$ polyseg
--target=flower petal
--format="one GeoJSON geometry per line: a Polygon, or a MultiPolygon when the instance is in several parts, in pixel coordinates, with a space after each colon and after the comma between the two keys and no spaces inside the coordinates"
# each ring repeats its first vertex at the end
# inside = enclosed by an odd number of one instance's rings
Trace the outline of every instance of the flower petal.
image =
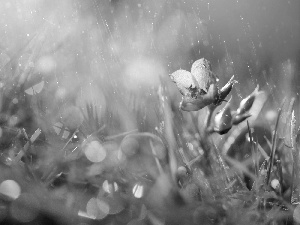
{"type": "Polygon", "coordinates": [[[197,83],[197,86],[202,90],[206,92],[208,91],[210,85],[216,83],[218,79],[216,75],[212,73],[211,66],[210,62],[207,60],[203,58],[201,58],[193,63],[191,70],[191,72],[192,76],[196,79],[197,83]]]}
{"type": "Polygon", "coordinates": [[[196,84],[192,77],[191,73],[185,70],[178,70],[176,71],[170,75],[170,77],[172,80],[177,86],[181,94],[185,96],[188,95],[193,95],[193,92],[197,92],[196,84]]]}

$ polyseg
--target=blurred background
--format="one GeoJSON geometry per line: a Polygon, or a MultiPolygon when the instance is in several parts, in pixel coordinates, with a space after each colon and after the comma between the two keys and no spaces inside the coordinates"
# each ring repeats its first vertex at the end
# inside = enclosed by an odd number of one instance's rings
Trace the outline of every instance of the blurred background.
{"type": "MultiPolygon", "coordinates": [[[[32,0],[22,1],[0,0],[0,101],[1,123],[11,127],[24,128],[30,137],[39,129],[52,134],[43,138],[50,141],[53,134],[60,134],[62,139],[67,139],[85,119],[92,116],[105,125],[104,136],[115,135],[137,129],[141,131],[154,132],[162,128],[162,124],[158,93],[160,84],[164,84],[168,90],[168,96],[174,108],[178,107],[181,96],[176,87],[167,76],[180,68],[190,71],[193,61],[203,57],[211,62],[213,71],[218,75],[221,87],[234,75],[238,83],[231,92],[233,98],[231,103],[235,106],[258,85],[269,94],[269,107],[276,110],[284,97],[296,97],[296,113],[300,112],[298,107],[300,80],[300,0],[210,0],[173,0],[102,0],[68,0],[60,1],[32,0]]],[[[4,127],[0,133],[0,146],[3,153],[11,144],[6,141],[12,134],[6,136],[4,127]]],[[[47,152],[38,157],[44,158],[36,168],[44,171],[43,163],[48,162],[52,153],[47,152]]],[[[92,121],[86,129],[86,134],[102,128],[92,121]]],[[[274,120],[276,113],[266,110],[266,119],[274,120]]],[[[1,182],[9,177],[10,172],[0,172],[1,182]]],[[[77,180],[83,172],[72,170],[77,180]]],[[[31,219],[21,217],[18,221],[25,222],[31,219]]],[[[57,143],[62,148],[65,142],[57,143]]],[[[23,139],[22,146],[27,142],[23,139]]]]}
{"type": "MultiPolygon", "coordinates": [[[[45,91],[51,94],[51,101],[45,100],[49,111],[75,100],[77,105],[86,100],[92,101],[95,94],[103,112],[115,104],[122,107],[118,98],[128,98],[128,93],[139,93],[139,97],[144,100],[149,98],[151,103],[151,92],[160,82],[160,78],[167,79],[169,74],[180,68],[189,70],[193,61],[203,57],[211,61],[214,72],[219,76],[222,85],[234,74],[241,85],[236,85],[234,95],[244,96],[248,88],[252,90],[258,83],[262,88],[269,83],[272,89],[276,88],[275,97],[280,99],[284,96],[297,93],[298,88],[300,23],[299,13],[300,3],[296,0],[286,1],[282,0],[228,1],[197,1],[193,0],[183,1],[124,1],[120,0],[102,1],[90,0],[82,2],[73,0],[61,2],[57,1],[30,0],[25,2],[3,1],[1,3],[0,33],[1,65],[21,51],[22,55],[15,64],[21,71],[33,51],[38,52],[31,60],[34,74],[28,87],[39,82],[33,80],[34,76],[46,82],[45,91]]],[[[136,126],[124,108],[122,115],[130,121],[123,126],[136,126]]],[[[2,87],[5,83],[5,78],[10,77],[9,72],[1,69],[2,87]]],[[[172,96],[177,95],[174,85],[170,85],[173,91],[172,96]]]]}

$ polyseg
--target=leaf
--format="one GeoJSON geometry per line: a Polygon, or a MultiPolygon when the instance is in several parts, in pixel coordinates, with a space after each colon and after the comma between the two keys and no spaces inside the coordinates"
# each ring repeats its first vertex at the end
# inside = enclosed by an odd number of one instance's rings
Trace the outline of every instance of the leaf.
{"type": "Polygon", "coordinates": [[[272,139],[272,145],[270,157],[269,165],[267,173],[267,183],[268,185],[270,181],[270,177],[273,165],[274,158],[276,149],[277,139],[277,134],[278,130],[279,120],[281,116],[282,109],[285,101],[283,101],[283,102],[280,109],[279,107],[276,123],[275,126],[275,128],[272,139]]]}

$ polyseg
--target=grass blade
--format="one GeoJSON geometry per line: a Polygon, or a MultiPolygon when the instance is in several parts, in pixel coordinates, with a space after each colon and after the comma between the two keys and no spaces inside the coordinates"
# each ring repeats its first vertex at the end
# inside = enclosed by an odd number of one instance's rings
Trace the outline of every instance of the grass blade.
{"type": "Polygon", "coordinates": [[[281,116],[282,108],[284,104],[285,100],[284,100],[278,112],[275,128],[272,139],[272,145],[270,157],[268,171],[267,170],[267,175],[266,184],[269,185],[270,179],[270,177],[274,161],[275,152],[276,148],[276,143],[278,128],[280,116],[281,116]]]}
{"type": "Polygon", "coordinates": [[[255,170],[255,175],[258,176],[258,170],[259,172],[258,164],[258,160],[255,159],[257,159],[254,149],[254,144],[252,135],[250,127],[248,120],[247,121],[247,125],[248,131],[250,142],[251,149],[253,161],[254,166],[255,170]]]}
{"type": "MultiPolygon", "coordinates": [[[[297,134],[295,129],[292,129],[291,131],[292,145],[293,149],[292,150],[292,158],[293,162],[292,169],[293,167],[292,174],[291,193],[290,198],[290,202],[293,204],[298,204],[300,200],[299,191],[299,150],[298,141],[300,133],[299,132],[299,128],[297,134]]],[[[292,126],[293,128],[296,122],[296,121],[294,117],[294,113],[293,113],[291,121],[292,126]]]]}

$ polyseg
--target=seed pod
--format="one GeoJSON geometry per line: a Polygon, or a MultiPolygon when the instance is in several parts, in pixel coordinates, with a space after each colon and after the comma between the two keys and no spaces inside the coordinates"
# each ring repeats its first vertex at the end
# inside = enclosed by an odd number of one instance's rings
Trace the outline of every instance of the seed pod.
{"type": "Polygon", "coordinates": [[[231,129],[232,125],[232,118],[230,106],[229,101],[222,110],[218,113],[217,114],[214,119],[214,131],[222,135],[225,134],[231,129]]]}
{"type": "Polygon", "coordinates": [[[257,86],[253,92],[248,96],[240,102],[239,108],[237,110],[237,114],[239,114],[240,115],[245,113],[249,111],[250,110],[257,95],[261,93],[261,92],[258,91],[259,87],[259,85],[257,85],[257,86]]]}

